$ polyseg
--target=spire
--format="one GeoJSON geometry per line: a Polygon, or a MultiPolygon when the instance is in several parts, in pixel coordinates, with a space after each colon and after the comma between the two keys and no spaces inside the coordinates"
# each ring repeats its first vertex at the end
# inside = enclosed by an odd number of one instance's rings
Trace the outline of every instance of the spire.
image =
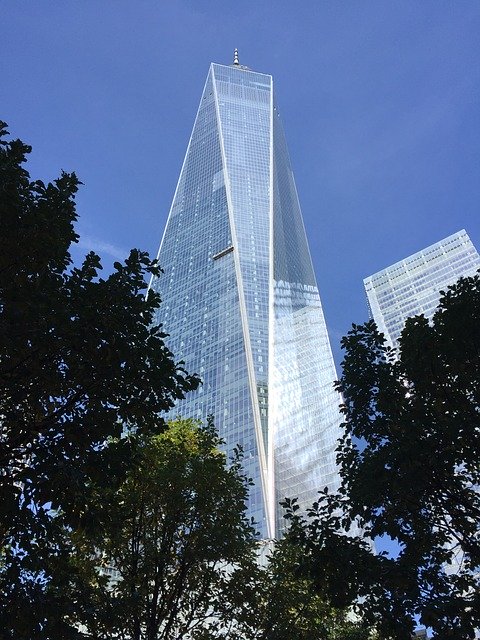
{"type": "Polygon", "coordinates": [[[238,50],[236,47],[234,50],[234,56],[233,65],[238,66],[240,66],[238,55],[238,50]]]}

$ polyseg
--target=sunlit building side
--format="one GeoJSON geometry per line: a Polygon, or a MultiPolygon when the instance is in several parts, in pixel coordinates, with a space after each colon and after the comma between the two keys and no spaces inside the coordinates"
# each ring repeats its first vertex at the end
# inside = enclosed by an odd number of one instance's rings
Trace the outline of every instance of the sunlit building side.
{"type": "Polygon", "coordinates": [[[407,318],[422,314],[428,319],[432,318],[438,305],[441,290],[445,290],[462,276],[473,276],[480,267],[480,257],[465,230],[462,230],[364,279],[364,284],[371,313],[379,329],[385,336],[389,345],[395,347],[407,318]]]}

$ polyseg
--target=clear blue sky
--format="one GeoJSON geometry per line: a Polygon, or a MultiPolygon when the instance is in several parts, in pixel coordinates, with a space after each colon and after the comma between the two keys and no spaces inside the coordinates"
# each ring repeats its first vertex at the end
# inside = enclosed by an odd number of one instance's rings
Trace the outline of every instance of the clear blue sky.
{"type": "Polygon", "coordinates": [[[81,251],[98,250],[106,265],[125,255],[133,245],[156,254],[210,61],[230,64],[234,47],[240,50],[240,61],[255,70],[273,74],[319,286],[337,360],[339,339],[353,323],[368,317],[362,278],[464,227],[480,249],[480,141],[479,93],[480,67],[480,2],[476,0],[350,0],[257,1],[175,0],[29,0],[0,3],[0,118],[8,122],[11,133],[34,145],[29,168],[33,177],[51,180],[62,170],[75,170],[85,185],[78,196],[81,251]]]}

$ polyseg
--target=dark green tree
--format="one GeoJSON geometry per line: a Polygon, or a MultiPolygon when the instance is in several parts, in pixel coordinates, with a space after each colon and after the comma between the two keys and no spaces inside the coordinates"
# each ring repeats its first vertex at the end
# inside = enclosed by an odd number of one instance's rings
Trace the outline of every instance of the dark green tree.
{"type": "Polygon", "coordinates": [[[232,611],[227,592],[240,588],[241,567],[254,564],[254,530],[245,517],[245,503],[248,493],[248,483],[241,470],[241,455],[237,451],[229,462],[219,448],[222,444],[211,421],[204,428],[194,420],[178,420],[170,423],[166,432],[146,439],[137,453],[136,463],[118,489],[111,492],[107,501],[105,491],[101,491],[105,516],[96,545],[99,561],[114,568],[116,579],[103,591],[103,599],[99,599],[98,614],[88,629],[96,639],[127,638],[131,640],[174,640],[178,638],[224,638],[232,624],[232,611]]]}
{"type": "Polygon", "coordinates": [[[308,577],[311,591],[319,595],[323,602],[329,602],[333,608],[341,612],[346,610],[355,615],[358,621],[351,633],[358,633],[361,638],[362,628],[366,638],[372,637],[384,640],[400,639],[411,640],[414,626],[406,595],[405,577],[398,571],[395,561],[382,554],[376,555],[367,536],[372,532],[366,523],[363,529],[358,528],[361,520],[352,518],[348,500],[340,493],[330,494],[326,488],[319,493],[319,498],[305,514],[300,513],[295,499],[284,501],[285,517],[290,522],[286,542],[300,548],[296,569],[297,575],[308,577]]]}
{"type": "Polygon", "coordinates": [[[307,542],[312,559],[309,568],[317,577],[323,566],[320,562],[327,538],[335,551],[347,543],[341,532],[360,522],[371,537],[384,536],[398,544],[398,554],[392,557],[372,556],[359,543],[350,548],[353,573],[346,571],[334,590],[363,598],[361,607],[365,616],[382,620],[383,633],[408,639],[415,615],[440,638],[472,639],[480,623],[480,281],[478,276],[461,279],[441,295],[438,309],[430,323],[422,315],[408,319],[396,350],[390,349],[373,322],[354,326],[342,343],[346,351],[342,377],[337,386],[344,399],[345,434],[338,449],[342,480],[341,494],[334,496],[322,495],[309,519],[297,528],[297,536],[307,542]],[[338,520],[336,533],[331,529],[332,518],[338,520]]]}
{"type": "Polygon", "coordinates": [[[313,579],[305,570],[305,545],[292,542],[292,535],[279,541],[267,543],[268,553],[262,553],[262,561],[252,567],[247,566],[234,586],[235,590],[229,597],[230,601],[238,603],[234,613],[236,634],[231,637],[240,640],[246,638],[250,640],[297,640],[367,640],[377,638],[372,627],[355,618],[349,608],[333,604],[327,592],[318,588],[313,579]]]}
{"type": "Polygon", "coordinates": [[[185,372],[166,347],[161,328],[152,324],[160,299],[152,290],[146,298],[145,276],[159,273],[159,266],[144,253],[133,249],[124,264],[115,263],[112,275],[100,278],[100,257],[90,252],[80,267],[73,267],[69,247],[79,239],[73,227],[77,218],[74,197],[80,183],[74,174],[64,173],[52,183],[32,182],[23,165],[31,149],[19,140],[3,141],[7,133],[3,122],[0,128],[0,592],[0,637],[19,639],[76,637],[70,621],[82,610],[88,610],[88,588],[80,588],[82,570],[71,570],[71,539],[77,530],[95,526],[96,515],[91,502],[91,487],[110,486],[121,480],[130,464],[135,438],[119,438],[123,429],[134,430],[138,436],[161,432],[164,426],[158,415],[173,406],[175,400],[197,386],[198,380],[185,372]]]}

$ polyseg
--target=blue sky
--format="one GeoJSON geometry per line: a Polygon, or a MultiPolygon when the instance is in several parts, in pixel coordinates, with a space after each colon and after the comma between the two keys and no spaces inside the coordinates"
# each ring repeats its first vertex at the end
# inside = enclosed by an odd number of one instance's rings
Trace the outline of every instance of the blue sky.
{"type": "Polygon", "coordinates": [[[1,39],[0,118],[8,122],[11,133],[34,146],[29,166],[32,177],[51,180],[62,170],[75,170],[84,184],[78,196],[80,250],[98,250],[107,265],[137,246],[156,255],[210,61],[230,64],[234,47],[240,50],[240,61],[255,70],[273,74],[319,286],[336,357],[339,361],[338,341],[352,323],[368,319],[362,278],[464,227],[480,249],[480,140],[479,97],[480,63],[480,2],[476,0],[417,0],[313,1],[119,0],[25,1],[0,3],[1,39]]]}

